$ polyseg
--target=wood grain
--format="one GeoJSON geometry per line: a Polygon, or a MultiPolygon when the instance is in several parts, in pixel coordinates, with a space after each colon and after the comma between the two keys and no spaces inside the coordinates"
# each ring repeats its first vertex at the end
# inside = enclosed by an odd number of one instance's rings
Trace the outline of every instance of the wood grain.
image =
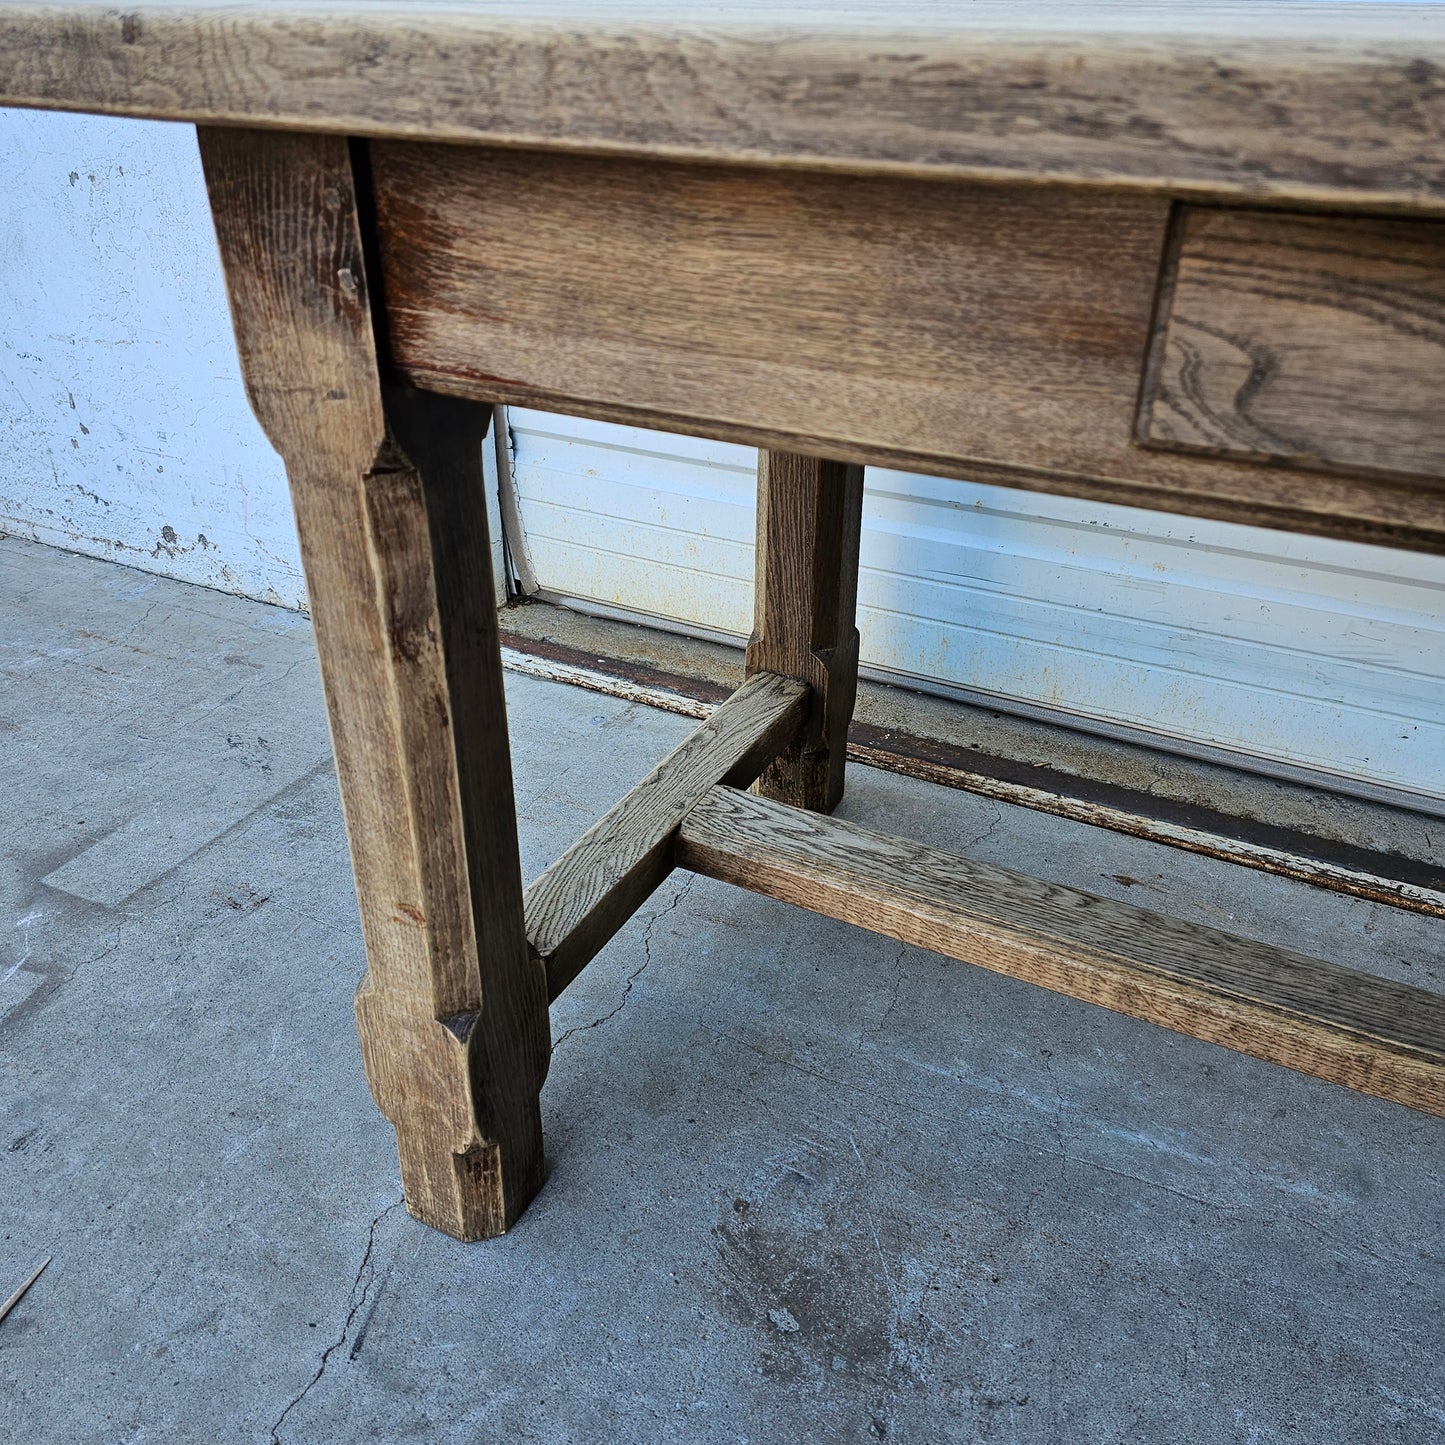
{"type": "Polygon", "coordinates": [[[1180,218],[1154,367],[1141,404],[1139,438],[1147,444],[1305,466],[1445,477],[1445,223],[1315,216],[1188,207],[1180,218]]]}
{"type": "Polygon", "coordinates": [[[808,687],[794,678],[762,674],[750,678],[679,746],[526,889],[526,927],[533,953],[545,968],[550,998],[554,1001],[671,872],[675,833],[688,810],[712,787],[723,782],[745,787],[796,733],[807,714],[808,687]]]}
{"type": "Polygon", "coordinates": [[[863,467],[763,449],[758,462],[754,628],[746,652],[747,673],[779,673],[802,679],[810,686],[810,709],[802,727],[756,781],[759,794],[796,806],[830,813],[844,793],[847,736],[856,698],[860,638],[855,623],[863,493],[863,467]]]}
{"type": "Polygon", "coordinates": [[[326,5],[202,0],[197,4],[9,3],[0,9],[0,102],[195,121],[767,165],[814,165],[975,179],[1008,176],[1169,189],[1179,193],[1439,208],[1445,203],[1444,102],[1437,78],[1445,59],[1445,23],[1436,5],[1343,4],[1025,3],[754,3],[744,0],[704,7],[608,0],[326,5]]]}
{"type": "Polygon", "coordinates": [[[798,810],[736,790],[713,789],[687,817],[678,838],[678,865],[924,948],[1431,1113],[1445,1116],[1445,1001],[1444,997],[798,810]]]}
{"type": "Polygon", "coordinates": [[[367,949],[368,971],[355,1001],[363,1058],[376,1103],[396,1128],[407,1206],[419,1219],[464,1239],[504,1231],[539,1186],[544,1172],[537,1096],[549,1060],[545,981],[526,946],[480,452],[489,414],[477,405],[380,385],[354,177],[347,144],[340,139],[203,129],[201,149],[247,387],[256,415],[286,462],[297,518],[367,949]]]}
{"type": "Polygon", "coordinates": [[[1133,435],[1170,210],[1163,198],[1115,193],[769,173],[383,142],[372,145],[394,359],[416,383],[441,390],[754,443],[763,447],[1437,551],[1445,550],[1445,486],[1339,476],[1140,448],[1133,435]]]}

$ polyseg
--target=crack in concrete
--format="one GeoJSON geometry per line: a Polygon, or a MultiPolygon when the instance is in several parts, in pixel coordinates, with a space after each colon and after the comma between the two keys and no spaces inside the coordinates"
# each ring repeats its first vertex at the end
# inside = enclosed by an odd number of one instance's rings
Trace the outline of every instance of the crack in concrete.
{"type": "Polygon", "coordinates": [[[895,975],[893,985],[888,1003],[871,1031],[876,1035],[881,1032],[897,1006],[904,975],[904,962],[908,946],[899,939],[897,954],[894,961],[894,969],[895,975]]]}
{"type": "Polygon", "coordinates": [[[860,1021],[855,1043],[855,1051],[863,1050],[866,1035],[875,1039],[881,1034],[888,1020],[897,1006],[903,980],[903,968],[907,945],[901,940],[894,940],[897,945],[897,953],[894,960],[894,979],[888,1001],[878,1018],[871,1024],[860,1021]]]}
{"type": "Polygon", "coordinates": [[[649,917],[642,939],[644,960],[626,979],[621,998],[610,1011],[587,1024],[575,1026],[566,1030],[552,1045],[552,1055],[568,1039],[577,1033],[594,1029],[609,1021],[619,1013],[627,1002],[636,981],[651,963],[651,937],[653,929],[659,920],[676,909],[690,891],[696,880],[696,875],[689,875],[688,879],[676,893],[667,907],[658,910],[649,917]]]}
{"type": "MultiPolygon", "coordinates": [[[[299,1406],[324,1375],[333,1355],[345,1345],[352,1325],[365,1305],[376,1274],[372,1261],[378,1228],[383,1219],[402,1206],[403,1200],[396,1200],[371,1220],[366,1248],[352,1284],[348,1298],[349,1307],[340,1335],[323,1353],[315,1373],[303,1388],[289,1401],[270,1429],[270,1445],[281,1445],[280,1431],[289,1415],[299,1406]]],[[[357,1350],[353,1349],[350,1358],[355,1359],[357,1350]]],[[[369,1315],[366,1324],[371,1324],[369,1315]]]]}
{"type": "Polygon", "coordinates": [[[557,784],[573,770],[570,764],[550,774],[547,782],[536,792],[528,795],[525,799],[518,798],[516,802],[518,819],[525,819],[530,817],[529,809],[543,800],[560,800],[566,796],[555,791],[557,784]]]}
{"type": "Polygon", "coordinates": [[[58,970],[55,976],[57,983],[68,983],[74,980],[80,971],[104,960],[120,946],[124,923],[117,923],[110,943],[100,952],[90,957],[73,963],[66,967],[62,965],[62,971],[58,970]]]}
{"type": "MultiPolygon", "coordinates": [[[[63,986],[71,982],[81,970],[101,962],[120,947],[124,923],[116,923],[110,944],[94,956],[66,965],[47,964],[26,973],[37,972],[42,980],[27,996],[6,1010],[0,1011],[0,1038],[10,1032],[40,1009],[63,986]]],[[[18,965],[4,976],[6,980],[19,970],[18,965]]]]}
{"type": "Polygon", "coordinates": [[[980,834],[964,846],[969,850],[976,849],[984,842],[993,836],[1003,821],[1002,809],[997,799],[989,798],[987,800],[995,813],[992,821],[980,834]]]}

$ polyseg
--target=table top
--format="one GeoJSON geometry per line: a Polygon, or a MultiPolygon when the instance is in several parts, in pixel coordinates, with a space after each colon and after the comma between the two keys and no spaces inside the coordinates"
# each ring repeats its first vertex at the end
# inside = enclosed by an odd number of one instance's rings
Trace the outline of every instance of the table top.
{"type": "Polygon", "coordinates": [[[37,4],[0,0],[0,103],[214,123],[269,126],[730,163],[812,166],[964,178],[1013,177],[1168,189],[1178,194],[1276,197],[1299,202],[1445,211],[1445,3],[1335,3],[1331,0],[1134,0],[1028,3],[1023,0],[794,0],[694,0],[664,5],[652,0],[386,0],[255,0],[251,3],[37,4]]]}

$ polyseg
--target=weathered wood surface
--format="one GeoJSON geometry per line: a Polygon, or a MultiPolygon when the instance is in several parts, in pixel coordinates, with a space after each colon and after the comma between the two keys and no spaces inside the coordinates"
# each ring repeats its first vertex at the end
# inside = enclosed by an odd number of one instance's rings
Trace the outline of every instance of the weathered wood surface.
{"type": "Polygon", "coordinates": [[[1165,303],[1140,418],[1140,439],[1152,445],[1311,466],[1445,477],[1445,223],[1187,207],[1179,219],[1166,278],[1165,303]]]}
{"type": "Polygon", "coordinates": [[[1127,193],[760,172],[384,142],[371,145],[394,359],[419,386],[754,443],[767,449],[893,466],[1103,500],[1437,551],[1445,550],[1445,483],[1414,485],[1142,448],[1134,441],[1138,402],[1171,206],[1163,197],[1127,193]]]}
{"type": "Polygon", "coordinates": [[[1445,16],[1438,5],[1188,3],[1182,0],[1029,5],[1022,0],[922,0],[906,6],[856,0],[655,4],[628,0],[425,0],[404,4],[172,3],[7,4],[0,8],[0,102],[196,121],[771,165],[809,164],[975,178],[1000,175],[1173,189],[1180,193],[1434,207],[1445,205],[1445,102],[1437,78],[1445,59],[1445,16]]]}
{"type": "Polygon", "coordinates": [[[677,861],[681,866],[928,949],[1431,1113],[1445,1115],[1445,997],[1098,897],[731,790],[713,789],[689,815],[679,835],[677,861]]]}
{"type": "Polygon", "coordinates": [[[545,980],[526,943],[480,453],[489,413],[473,404],[381,387],[349,149],[341,138],[203,129],[201,148],[249,397],[266,432],[285,460],[296,511],[367,949],[368,971],[356,1000],[363,1055],[375,1101],[396,1128],[407,1206],[418,1218],[461,1238],[476,1238],[505,1230],[541,1183],[543,1168],[538,1093],[549,1059],[545,980]]]}
{"type": "Polygon", "coordinates": [[[745,659],[748,673],[780,673],[805,680],[811,691],[809,714],[786,748],[758,777],[757,792],[797,807],[829,812],[843,798],[848,730],[856,700],[859,636],[855,623],[863,493],[862,466],[763,449],[758,462],[754,624],[745,659]]]}
{"type": "Polygon", "coordinates": [[[550,999],[557,998],[671,871],[676,830],[689,809],[715,784],[748,785],[797,731],[807,714],[808,687],[793,678],[765,674],[751,677],[652,772],[587,831],[525,891],[526,928],[534,954],[546,969],[550,999]]]}

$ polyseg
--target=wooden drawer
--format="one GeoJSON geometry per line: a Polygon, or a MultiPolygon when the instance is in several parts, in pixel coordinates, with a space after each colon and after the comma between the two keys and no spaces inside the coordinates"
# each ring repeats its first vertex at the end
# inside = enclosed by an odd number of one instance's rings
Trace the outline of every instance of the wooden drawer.
{"type": "MultiPolygon", "coordinates": [[[[1412,441],[1409,468],[1345,455],[1329,431],[1332,474],[1273,464],[1275,453],[1166,433],[1160,364],[1141,446],[1138,411],[1175,207],[1164,194],[1082,187],[948,183],[374,141],[371,156],[392,363],[418,386],[832,458],[1445,552],[1445,484],[1426,480],[1428,439],[1412,441]]],[[[1319,365],[1343,392],[1375,385],[1369,367],[1319,365]]],[[[1392,223],[1344,221],[1368,235],[1395,234],[1392,223]]],[[[1401,235],[1437,234],[1437,226],[1399,223],[1401,235]]],[[[1154,349],[1161,364],[1174,355],[1171,342],[1154,349]]],[[[1432,348],[1416,342],[1409,366],[1432,348]]],[[[1264,226],[1294,224],[1268,214],[1264,226]]]]}
{"type": "Polygon", "coordinates": [[[1146,445],[1310,467],[1437,478],[1445,476],[1445,224],[1429,221],[1339,217],[1188,207],[1178,217],[1163,284],[1159,321],[1139,417],[1139,440],[1146,445]]]}

